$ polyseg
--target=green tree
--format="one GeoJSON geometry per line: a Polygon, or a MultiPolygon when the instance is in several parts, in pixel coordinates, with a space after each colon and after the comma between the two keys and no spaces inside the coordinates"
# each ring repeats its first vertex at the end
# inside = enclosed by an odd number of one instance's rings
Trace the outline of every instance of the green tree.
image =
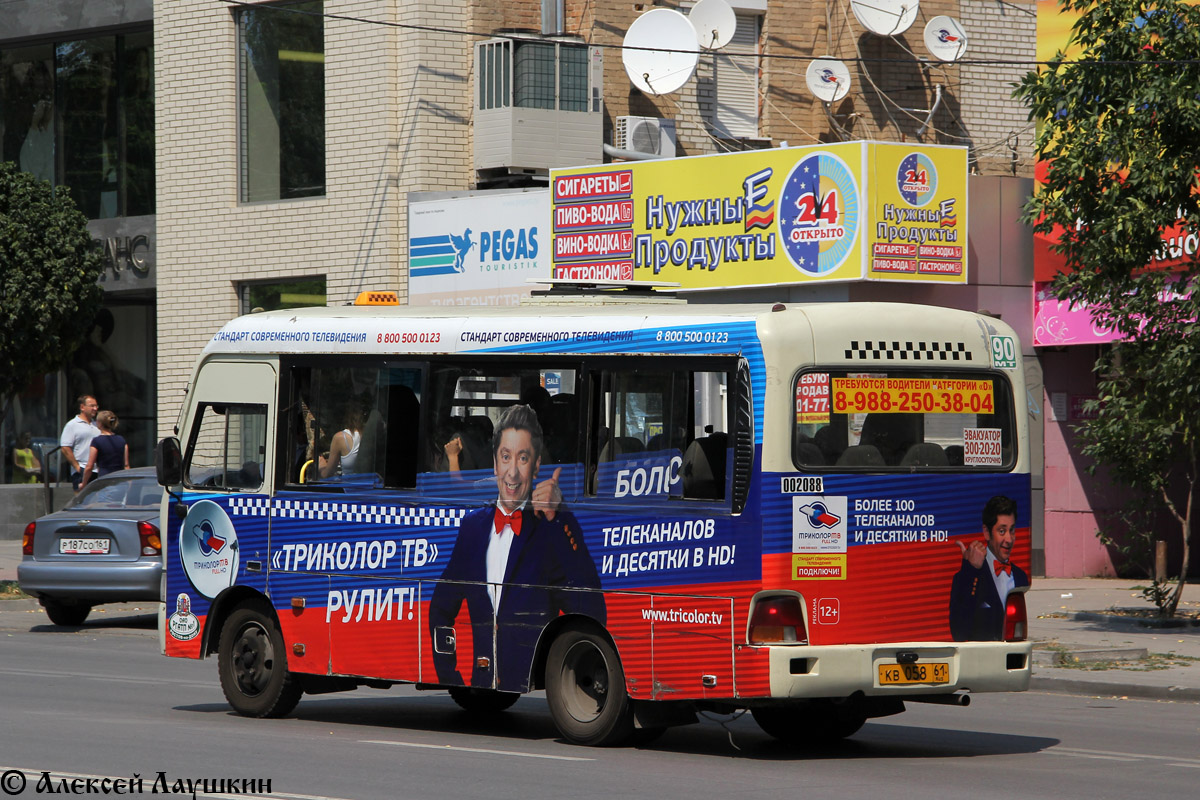
{"type": "Polygon", "coordinates": [[[1195,253],[1184,255],[1183,241],[1200,234],[1200,61],[1200,8],[1172,0],[1139,3],[1134,0],[1060,0],[1061,8],[1080,13],[1070,39],[1080,52],[1068,59],[1060,51],[1049,65],[1024,77],[1014,95],[1028,101],[1031,118],[1043,121],[1036,145],[1039,158],[1048,163],[1043,187],[1026,206],[1026,220],[1042,233],[1062,232],[1056,247],[1068,266],[1051,287],[1059,299],[1089,306],[1095,319],[1119,332],[1124,337],[1096,361],[1100,399],[1092,404],[1096,417],[1079,425],[1084,455],[1108,467],[1115,479],[1159,500],[1177,523],[1183,562],[1175,591],[1160,593],[1160,609],[1173,616],[1187,576],[1200,449],[1200,307],[1195,253]],[[1164,259],[1182,257],[1182,265],[1173,273],[1155,266],[1164,259]],[[1174,235],[1174,244],[1164,246],[1164,234],[1174,235]]]}
{"type": "Polygon", "coordinates": [[[63,366],[89,333],[94,315],[101,304],[102,290],[97,281],[102,269],[102,255],[94,246],[86,226],[87,218],[76,208],[67,191],[21,171],[10,162],[0,163],[0,356],[0,419],[6,413],[9,401],[36,376],[63,366]]]}

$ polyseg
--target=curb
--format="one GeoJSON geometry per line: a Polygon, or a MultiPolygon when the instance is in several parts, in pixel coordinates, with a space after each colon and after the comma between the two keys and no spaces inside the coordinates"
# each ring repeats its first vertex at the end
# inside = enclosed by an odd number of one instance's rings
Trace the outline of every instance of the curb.
{"type": "Polygon", "coordinates": [[[1034,666],[1067,666],[1087,663],[1110,662],[1128,662],[1137,661],[1147,658],[1149,653],[1147,648],[1088,648],[1076,646],[1066,646],[1065,649],[1034,650],[1033,659],[1034,666]]]}
{"type": "MultiPolygon", "coordinates": [[[[1192,628],[1200,627],[1200,620],[1187,618],[1176,618],[1166,619],[1139,617],[1125,617],[1089,611],[1079,611],[1069,613],[1069,618],[1075,621],[1081,621],[1101,623],[1107,627],[1122,629],[1159,629],[1192,628]]],[[[1112,609],[1117,612],[1122,609],[1112,609]]]]}
{"type": "Polygon", "coordinates": [[[1186,702],[1200,702],[1200,689],[1177,686],[1158,686],[1083,680],[1078,679],[1034,676],[1031,680],[1029,690],[1063,694],[1108,697],[1120,697],[1159,700],[1172,700],[1186,702]]]}

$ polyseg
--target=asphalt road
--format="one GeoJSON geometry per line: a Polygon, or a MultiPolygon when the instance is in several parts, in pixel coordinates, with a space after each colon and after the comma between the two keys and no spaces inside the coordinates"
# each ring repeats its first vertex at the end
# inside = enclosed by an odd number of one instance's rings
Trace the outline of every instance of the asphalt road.
{"type": "Polygon", "coordinates": [[[569,746],[558,739],[542,697],[533,694],[493,721],[474,720],[442,694],[398,688],[305,698],[292,716],[281,720],[251,720],[231,714],[220,693],[214,661],[171,660],[159,655],[151,608],[107,607],[79,630],[55,628],[29,601],[0,601],[0,770],[19,769],[26,777],[25,797],[34,797],[42,771],[51,771],[56,789],[63,778],[141,778],[147,795],[160,771],[172,787],[179,779],[270,779],[272,796],[309,800],[316,798],[486,798],[492,800],[543,798],[802,798],[973,797],[1094,798],[1192,795],[1200,764],[1195,745],[1200,719],[1196,704],[1103,699],[1034,693],[977,696],[969,708],[912,705],[906,714],[870,723],[845,744],[798,753],[763,735],[749,717],[713,719],[671,731],[645,748],[592,749],[569,746]]]}

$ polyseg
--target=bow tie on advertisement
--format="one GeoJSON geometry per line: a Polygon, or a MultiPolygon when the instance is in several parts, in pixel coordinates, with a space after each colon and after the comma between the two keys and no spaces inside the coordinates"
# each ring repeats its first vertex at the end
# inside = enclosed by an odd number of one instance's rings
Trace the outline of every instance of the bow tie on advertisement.
{"type": "Polygon", "coordinates": [[[520,535],[522,523],[522,513],[520,509],[514,511],[508,515],[497,506],[494,515],[494,522],[495,530],[498,535],[502,533],[505,527],[508,526],[512,528],[514,535],[520,535]]]}
{"type": "Polygon", "coordinates": [[[1002,571],[1009,575],[1012,573],[1012,567],[1011,563],[1002,563],[997,560],[993,562],[994,572],[997,577],[1002,571]]]}

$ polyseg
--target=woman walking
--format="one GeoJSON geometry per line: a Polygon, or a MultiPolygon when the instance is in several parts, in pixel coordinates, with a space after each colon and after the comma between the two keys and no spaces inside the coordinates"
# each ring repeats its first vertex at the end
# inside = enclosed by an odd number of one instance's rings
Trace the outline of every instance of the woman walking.
{"type": "Polygon", "coordinates": [[[93,468],[102,476],[115,471],[129,468],[129,451],[125,438],[115,433],[119,423],[114,412],[106,410],[98,412],[96,421],[101,432],[92,439],[88,461],[81,480],[80,489],[84,487],[93,473],[93,468]]]}

